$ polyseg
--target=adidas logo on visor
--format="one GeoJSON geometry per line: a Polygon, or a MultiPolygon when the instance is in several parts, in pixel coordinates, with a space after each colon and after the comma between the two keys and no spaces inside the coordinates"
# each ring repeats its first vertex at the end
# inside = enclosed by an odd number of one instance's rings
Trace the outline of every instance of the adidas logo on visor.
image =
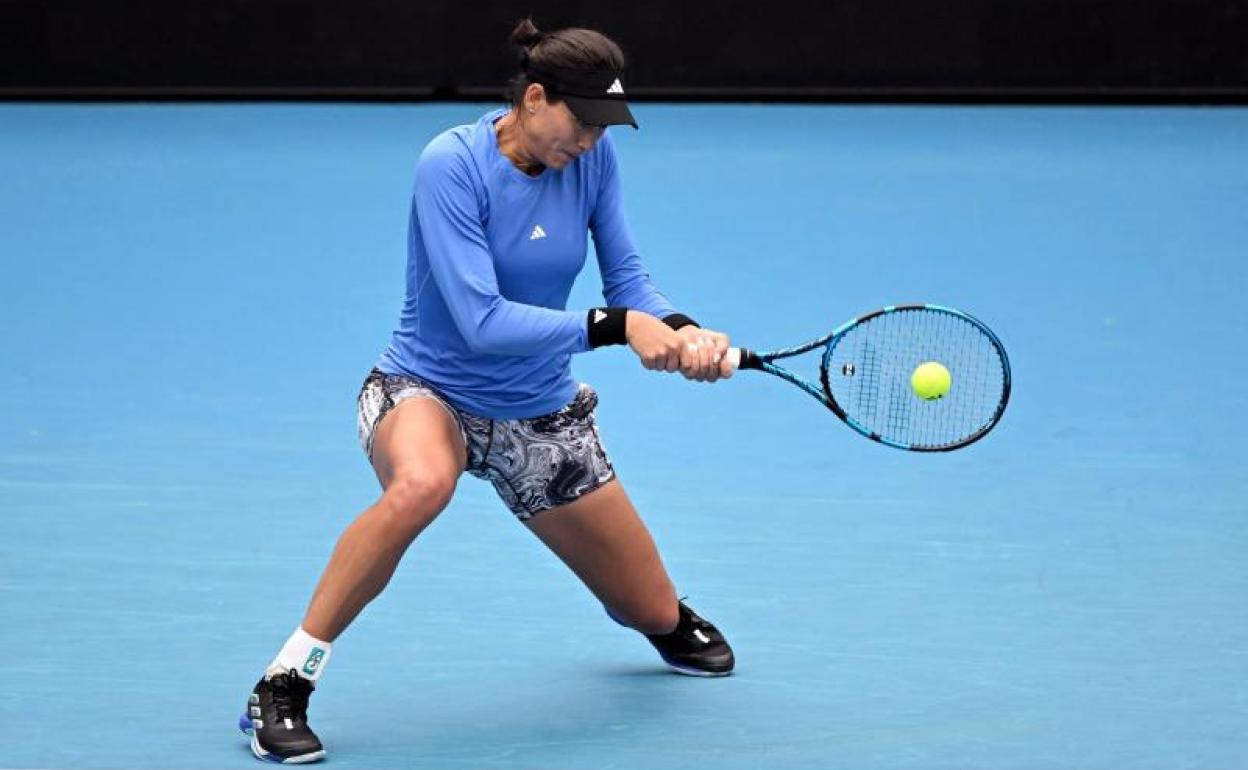
{"type": "Polygon", "coordinates": [[[606,91],[606,93],[624,95],[624,90],[620,81],[617,77],[606,91]]]}

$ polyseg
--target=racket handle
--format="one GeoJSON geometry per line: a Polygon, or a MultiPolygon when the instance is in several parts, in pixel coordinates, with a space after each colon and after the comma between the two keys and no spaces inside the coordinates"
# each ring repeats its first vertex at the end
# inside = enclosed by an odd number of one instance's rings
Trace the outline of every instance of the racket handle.
{"type": "Polygon", "coordinates": [[[758,356],[751,350],[743,348],[730,347],[725,354],[726,358],[730,365],[734,370],[745,369],[760,369],[762,363],[758,356]]]}

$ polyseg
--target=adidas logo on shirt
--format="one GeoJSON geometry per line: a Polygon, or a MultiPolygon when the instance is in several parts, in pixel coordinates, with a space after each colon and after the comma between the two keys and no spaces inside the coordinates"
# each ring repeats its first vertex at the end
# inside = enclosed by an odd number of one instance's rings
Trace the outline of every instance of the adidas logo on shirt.
{"type": "Polygon", "coordinates": [[[624,90],[620,81],[617,77],[606,91],[606,93],[624,95],[624,90]]]}
{"type": "Polygon", "coordinates": [[[535,225],[528,240],[534,240],[538,239],[547,238],[546,233],[540,225],[535,225]]]}

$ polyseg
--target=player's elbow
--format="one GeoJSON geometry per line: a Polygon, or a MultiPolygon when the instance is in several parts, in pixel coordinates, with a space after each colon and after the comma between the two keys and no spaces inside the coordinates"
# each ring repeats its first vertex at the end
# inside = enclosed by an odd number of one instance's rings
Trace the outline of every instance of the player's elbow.
{"type": "Polygon", "coordinates": [[[469,351],[475,354],[489,354],[494,352],[492,341],[488,332],[477,323],[470,323],[461,328],[461,334],[469,351]]]}
{"type": "Polygon", "coordinates": [[[470,351],[477,354],[496,354],[503,353],[504,340],[502,338],[500,320],[498,316],[499,303],[495,303],[482,312],[464,320],[460,325],[461,335],[470,351]]]}

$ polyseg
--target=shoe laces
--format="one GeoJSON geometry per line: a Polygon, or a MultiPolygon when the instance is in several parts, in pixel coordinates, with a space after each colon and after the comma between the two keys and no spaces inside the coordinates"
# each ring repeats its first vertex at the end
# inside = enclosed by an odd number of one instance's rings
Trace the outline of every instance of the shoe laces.
{"type": "Polygon", "coordinates": [[[684,596],[679,601],[681,612],[681,621],[678,626],[681,636],[688,640],[701,644],[706,643],[694,633],[700,630],[704,632],[704,636],[709,638],[710,634],[706,633],[714,630],[714,626],[704,619],[684,603],[684,596]]]}
{"type": "Polygon", "coordinates": [[[279,719],[306,719],[306,711],[310,694],[313,688],[312,683],[297,674],[296,670],[292,669],[288,672],[274,675],[269,681],[273,704],[279,719]]]}

